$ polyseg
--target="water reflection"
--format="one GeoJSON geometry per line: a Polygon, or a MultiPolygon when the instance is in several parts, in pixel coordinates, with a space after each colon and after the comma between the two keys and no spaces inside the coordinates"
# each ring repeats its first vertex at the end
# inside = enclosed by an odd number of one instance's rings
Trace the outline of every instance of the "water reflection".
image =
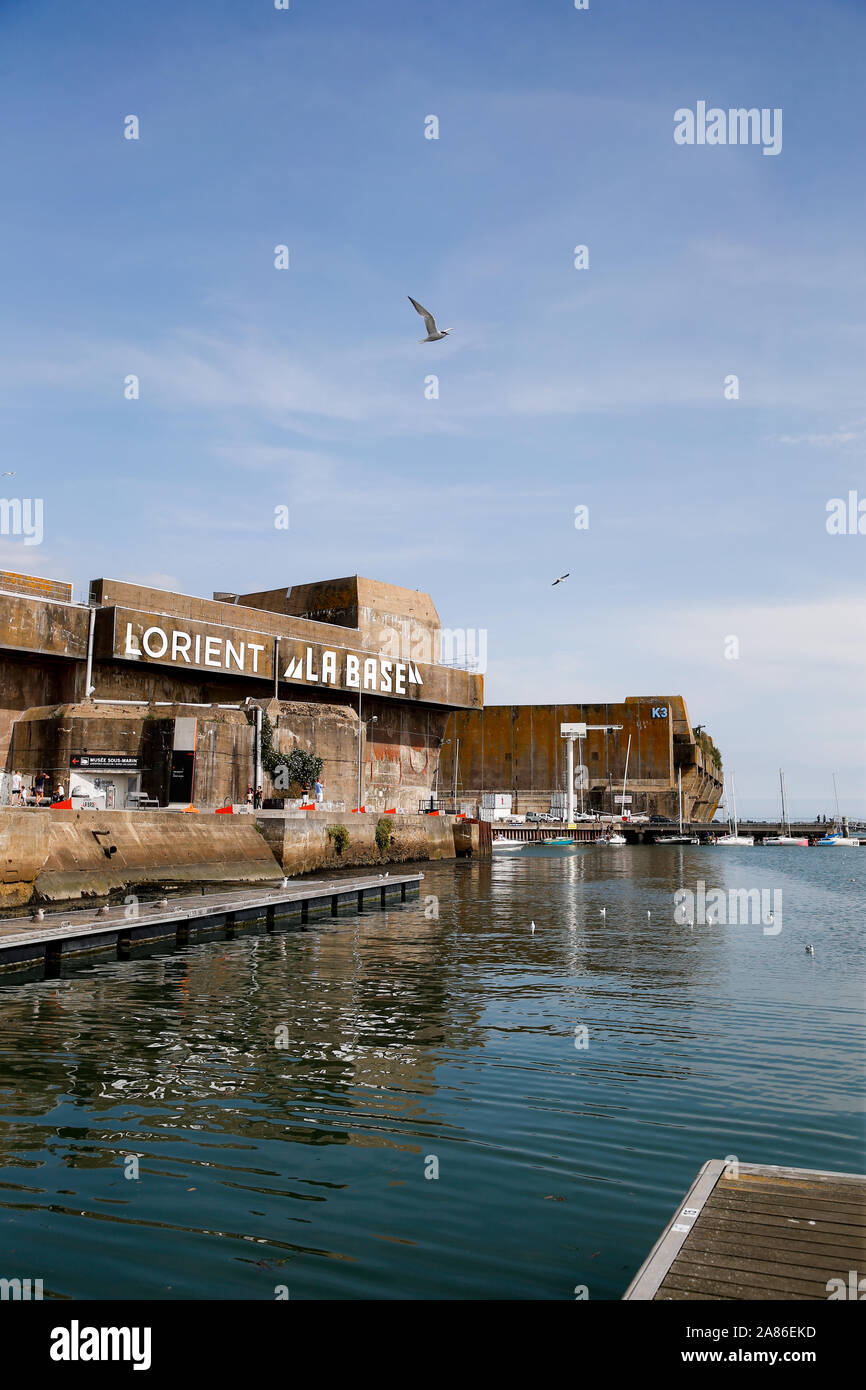
{"type": "Polygon", "coordinates": [[[860,1168],[859,1073],[860,993],[855,954],[861,930],[855,895],[830,857],[794,850],[715,853],[693,847],[602,849],[593,847],[515,853],[492,861],[426,866],[421,903],[282,936],[250,936],[1,990],[2,1068],[0,1075],[0,1276],[11,1257],[60,1297],[273,1297],[274,1270],[296,1297],[570,1297],[575,1282],[588,1282],[592,1297],[618,1297],[699,1165],[712,1155],[849,1170],[860,1168]],[[673,921],[673,893],[701,878],[713,885],[782,888],[785,928],[773,938],[754,926],[688,929],[673,921]],[[138,1156],[139,1178],[123,1177],[126,1157],[138,1156]],[[427,895],[438,897],[439,917],[424,916],[427,895]],[[806,957],[801,939],[815,941],[816,957],[806,957]],[[424,1177],[432,1155],[440,1176],[424,1177]]]}

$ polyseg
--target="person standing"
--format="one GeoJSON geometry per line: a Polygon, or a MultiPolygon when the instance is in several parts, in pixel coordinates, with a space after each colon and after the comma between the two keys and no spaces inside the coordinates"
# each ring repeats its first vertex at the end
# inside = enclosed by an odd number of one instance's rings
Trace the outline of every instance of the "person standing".
{"type": "Polygon", "coordinates": [[[259,785],[256,789],[254,797],[254,809],[262,809],[263,803],[263,788],[259,785]]]}
{"type": "Polygon", "coordinates": [[[323,784],[320,778],[318,776],[315,782],[315,800],[317,805],[320,805],[323,801],[324,792],[323,791],[323,784]]]}
{"type": "Polygon", "coordinates": [[[13,804],[21,804],[23,796],[23,781],[21,771],[14,771],[12,778],[12,788],[11,799],[13,804]]]}
{"type": "Polygon", "coordinates": [[[248,809],[252,809],[254,798],[253,789],[251,785],[248,785],[245,799],[245,803],[248,809]]]}

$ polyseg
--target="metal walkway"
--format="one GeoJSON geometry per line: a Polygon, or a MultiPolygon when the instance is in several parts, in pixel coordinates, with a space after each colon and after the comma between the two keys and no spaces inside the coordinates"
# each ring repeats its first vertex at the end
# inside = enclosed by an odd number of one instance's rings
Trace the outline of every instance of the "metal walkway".
{"type": "Polygon", "coordinates": [[[179,894],[168,900],[135,900],[126,906],[47,912],[40,922],[21,916],[0,920],[0,979],[13,972],[25,972],[33,978],[59,974],[62,963],[77,958],[123,958],[135,950],[161,943],[179,944],[213,935],[229,938],[246,931],[269,932],[303,927],[308,922],[394,906],[418,895],[423,874],[404,875],[387,873],[362,877],[289,882],[285,887],[207,894],[179,894]]]}

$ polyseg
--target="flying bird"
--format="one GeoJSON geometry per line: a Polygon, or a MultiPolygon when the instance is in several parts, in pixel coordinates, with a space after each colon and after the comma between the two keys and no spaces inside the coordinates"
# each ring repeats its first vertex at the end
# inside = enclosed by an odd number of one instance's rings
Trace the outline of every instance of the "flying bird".
{"type": "Polygon", "coordinates": [[[410,296],[407,296],[416,311],[424,320],[428,336],[419,342],[430,342],[440,340],[450,333],[451,329],[439,329],[432,314],[410,296]]]}
{"type": "Polygon", "coordinates": [[[566,572],[566,573],[557,578],[552,584],[552,588],[559,584],[569,577],[570,572],[566,572]]]}
{"type": "Polygon", "coordinates": [[[7,477],[11,477],[15,476],[15,471],[4,471],[1,476],[7,477]]]}

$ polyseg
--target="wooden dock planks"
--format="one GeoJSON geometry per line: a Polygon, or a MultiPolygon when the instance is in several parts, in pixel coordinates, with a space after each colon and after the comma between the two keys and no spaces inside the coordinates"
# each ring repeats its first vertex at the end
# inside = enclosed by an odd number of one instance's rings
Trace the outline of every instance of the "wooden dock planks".
{"type": "Polygon", "coordinates": [[[851,1271],[866,1271],[866,1176],[744,1164],[730,1165],[719,1159],[706,1162],[685,1198],[624,1295],[625,1300],[829,1300],[835,1279],[848,1286],[851,1271]]]}

